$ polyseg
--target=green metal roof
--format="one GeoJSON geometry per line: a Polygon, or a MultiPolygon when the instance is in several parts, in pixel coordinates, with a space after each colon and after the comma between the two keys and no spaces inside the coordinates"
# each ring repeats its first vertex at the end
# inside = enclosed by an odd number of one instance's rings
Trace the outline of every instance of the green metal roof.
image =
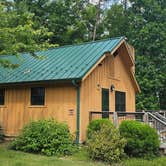
{"type": "Polygon", "coordinates": [[[29,82],[42,81],[57,80],[82,79],[85,74],[94,66],[103,55],[105,52],[112,51],[121,41],[125,37],[117,37],[119,38],[114,38],[102,40],[75,45],[65,46],[38,52],[37,51],[37,55],[42,55],[45,57],[42,59],[38,59],[33,57],[28,54],[22,54],[19,59],[14,56],[0,56],[0,59],[9,59],[12,63],[21,64],[16,69],[11,69],[0,67],[0,84],[12,83],[29,82]]]}

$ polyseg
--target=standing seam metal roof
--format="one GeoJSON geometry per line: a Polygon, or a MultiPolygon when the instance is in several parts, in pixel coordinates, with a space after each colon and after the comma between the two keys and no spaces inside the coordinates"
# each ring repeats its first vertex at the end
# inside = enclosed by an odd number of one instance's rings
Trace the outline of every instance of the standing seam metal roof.
{"type": "Polygon", "coordinates": [[[51,49],[43,51],[35,52],[39,55],[41,55],[45,58],[41,59],[35,58],[29,54],[22,54],[19,59],[15,56],[6,55],[8,56],[0,56],[0,59],[6,59],[10,61],[15,64],[19,64],[19,67],[12,69],[0,67],[0,84],[10,83],[31,82],[40,81],[57,80],[82,79],[85,74],[95,65],[105,52],[112,51],[125,37],[118,37],[109,39],[90,42],[74,45],[64,46],[51,49]]]}

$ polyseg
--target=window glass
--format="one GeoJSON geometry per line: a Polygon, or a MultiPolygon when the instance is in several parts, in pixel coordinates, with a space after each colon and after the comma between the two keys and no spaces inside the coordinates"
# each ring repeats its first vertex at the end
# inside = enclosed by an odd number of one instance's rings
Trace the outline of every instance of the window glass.
{"type": "Polygon", "coordinates": [[[31,88],[31,105],[44,105],[45,103],[45,88],[41,87],[33,87],[35,88],[31,88]]]}
{"type": "Polygon", "coordinates": [[[123,92],[116,91],[115,94],[115,108],[116,106],[115,110],[118,112],[125,112],[126,110],[126,94],[127,93],[123,92]]]}
{"type": "Polygon", "coordinates": [[[0,105],[4,105],[5,99],[5,90],[4,89],[0,89],[0,105]]]}

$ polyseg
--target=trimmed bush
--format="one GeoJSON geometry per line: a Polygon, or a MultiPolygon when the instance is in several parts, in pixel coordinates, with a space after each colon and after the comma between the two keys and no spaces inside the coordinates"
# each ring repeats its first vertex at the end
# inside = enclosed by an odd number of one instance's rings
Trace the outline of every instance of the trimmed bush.
{"type": "Polygon", "coordinates": [[[104,119],[100,119],[102,120],[95,120],[90,123],[88,127],[87,134],[87,148],[89,155],[90,158],[94,160],[98,160],[110,163],[115,162],[120,160],[120,159],[124,154],[125,139],[121,138],[119,132],[113,125],[110,120],[104,119]]]}
{"type": "Polygon", "coordinates": [[[59,123],[53,120],[41,120],[39,121],[30,123],[24,127],[21,133],[10,145],[11,149],[24,151],[27,152],[39,153],[50,156],[53,155],[70,155],[75,149],[72,136],[70,133],[67,125],[63,123],[59,123]]]}
{"type": "Polygon", "coordinates": [[[150,157],[154,156],[158,154],[159,146],[160,144],[159,137],[155,129],[151,128],[150,126],[137,121],[134,121],[128,120],[122,122],[119,128],[120,132],[121,135],[127,139],[127,143],[125,147],[125,154],[126,152],[129,156],[138,157],[150,157]]]}
{"type": "Polygon", "coordinates": [[[109,127],[113,127],[113,125],[111,121],[107,119],[96,119],[98,120],[94,120],[89,123],[87,130],[87,139],[89,139],[93,136],[94,132],[99,131],[100,131],[104,124],[105,125],[109,127]]]}

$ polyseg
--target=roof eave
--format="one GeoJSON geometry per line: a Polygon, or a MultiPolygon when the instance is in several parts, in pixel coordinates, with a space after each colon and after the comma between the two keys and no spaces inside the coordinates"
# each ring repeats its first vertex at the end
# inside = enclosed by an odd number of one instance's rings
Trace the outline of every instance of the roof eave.
{"type": "Polygon", "coordinates": [[[45,80],[29,81],[15,82],[1,83],[0,84],[1,88],[3,86],[18,85],[25,85],[26,84],[33,85],[47,83],[70,83],[74,80],[77,82],[81,82],[82,78],[70,78],[68,79],[59,79],[45,80]]]}

